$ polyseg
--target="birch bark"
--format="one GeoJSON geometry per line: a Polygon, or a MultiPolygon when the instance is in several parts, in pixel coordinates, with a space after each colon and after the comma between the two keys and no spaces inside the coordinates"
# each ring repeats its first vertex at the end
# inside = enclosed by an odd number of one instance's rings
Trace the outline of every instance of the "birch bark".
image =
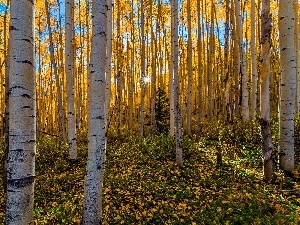
{"type": "Polygon", "coordinates": [[[235,0],[236,28],[236,33],[238,40],[240,59],[241,65],[240,63],[239,73],[241,77],[241,84],[242,90],[241,95],[242,93],[241,106],[241,113],[242,117],[245,121],[249,119],[249,93],[247,85],[246,65],[245,50],[244,52],[243,42],[242,27],[243,25],[242,20],[242,16],[240,8],[240,0],[235,0]]]}
{"type": "Polygon", "coordinates": [[[275,166],[275,159],[274,155],[271,135],[270,120],[270,57],[271,35],[271,25],[270,4],[270,0],[262,0],[261,26],[262,24],[261,35],[261,96],[260,100],[261,112],[261,117],[260,124],[261,122],[262,140],[263,163],[264,180],[270,181],[274,178],[275,166]]]}
{"type": "Polygon", "coordinates": [[[255,15],[255,0],[251,0],[251,70],[252,82],[251,109],[250,115],[252,119],[255,119],[256,113],[257,93],[257,74],[256,47],[256,29],[255,22],[256,24],[255,15]]]}
{"type": "Polygon", "coordinates": [[[90,94],[88,101],[88,154],[87,171],[85,181],[84,209],[83,212],[83,224],[100,224],[102,209],[102,205],[101,201],[103,180],[103,176],[106,148],[106,140],[105,93],[106,89],[105,80],[105,63],[98,63],[101,62],[105,62],[106,56],[106,45],[107,37],[106,33],[107,27],[107,5],[106,0],[94,0],[92,4],[92,41],[90,61],[90,78],[89,82],[90,94]]]}
{"type": "Polygon", "coordinates": [[[65,18],[66,24],[65,47],[65,55],[66,53],[65,60],[66,71],[67,89],[67,93],[68,115],[68,132],[69,154],[69,160],[76,160],[77,158],[76,133],[76,127],[75,106],[74,83],[75,74],[74,73],[74,49],[73,45],[74,39],[74,0],[65,0],[65,18]]]}
{"type": "Polygon", "coordinates": [[[173,57],[173,82],[174,104],[175,120],[176,130],[176,161],[178,165],[182,165],[183,164],[182,153],[182,141],[181,120],[180,108],[179,95],[179,86],[178,65],[178,60],[179,56],[178,47],[178,28],[179,24],[178,17],[178,2],[177,0],[173,0],[173,6],[172,10],[174,26],[172,26],[174,30],[173,31],[173,53],[172,51],[173,57]]]}
{"type": "Polygon", "coordinates": [[[36,107],[35,84],[35,73],[34,69],[35,65],[34,56],[34,1],[20,0],[18,1],[11,1],[11,6],[10,10],[11,14],[10,27],[9,54],[9,112],[9,149],[7,159],[7,190],[6,213],[6,224],[20,225],[29,224],[33,224],[34,185],[35,173],[36,132],[36,107]]]}
{"type": "Polygon", "coordinates": [[[288,172],[292,172],[294,168],[294,121],[295,101],[296,79],[296,65],[294,37],[294,26],[295,24],[294,19],[294,15],[293,0],[281,0],[279,3],[279,36],[280,58],[281,79],[280,102],[280,129],[279,146],[280,166],[284,171],[288,172]]]}

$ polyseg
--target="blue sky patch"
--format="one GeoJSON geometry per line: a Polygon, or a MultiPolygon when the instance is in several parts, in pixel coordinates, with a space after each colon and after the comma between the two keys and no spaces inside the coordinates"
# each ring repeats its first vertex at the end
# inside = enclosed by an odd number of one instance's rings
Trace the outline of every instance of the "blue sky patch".
{"type": "Polygon", "coordinates": [[[0,15],[5,13],[6,8],[6,4],[4,3],[0,3],[0,15]]]}

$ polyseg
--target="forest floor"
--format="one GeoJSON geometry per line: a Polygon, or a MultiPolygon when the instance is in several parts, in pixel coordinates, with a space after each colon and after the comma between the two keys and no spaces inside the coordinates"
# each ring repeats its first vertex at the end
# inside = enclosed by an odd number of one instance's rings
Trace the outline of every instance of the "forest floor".
{"type": "MultiPolygon", "coordinates": [[[[278,171],[276,183],[268,184],[262,181],[262,166],[260,149],[254,145],[230,144],[221,143],[222,166],[216,166],[217,145],[221,142],[205,138],[195,139],[184,138],[184,164],[180,168],[175,164],[174,142],[171,138],[161,135],[152,135],[142,139],[136,136],[123,137],[121,141],[111,138],[109,139],[103,193],[103,224],[239,224],[300,224],[300,192],[294,192],[289,190],[300,189],[300,177],[297,172],[293,178],[288,178],[278,171]]],[[[84,178],[87,153],[87,143],[84,137],[79,143],[78,150],[79,158],[77,162],[71,164],[67,159],[67,146],[58,142],[55,138],[44,136],[38,138],[36,165],[35,207],[34,212],[36,224],[80,224],[82,211],[84,178]]],[[[3,188],[0,187],[0,224],[4,223],[4,201],[3,188]]],[[[3,156],[3,144],[0,150],[0,156],[3,156]]]]}

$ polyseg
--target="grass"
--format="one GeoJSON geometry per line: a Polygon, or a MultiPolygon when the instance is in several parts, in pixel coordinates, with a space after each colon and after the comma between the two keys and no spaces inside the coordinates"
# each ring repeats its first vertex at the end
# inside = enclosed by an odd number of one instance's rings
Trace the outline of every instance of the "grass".
{"type": "MultiPolygon", "coordinates": [[[[283,189],[299,189],[299,173],[293,178],[287,178],[278,171],[277,183],[267,184],[262,181],[261,162],[259,148],[252,145],[242,147],[236,144],[221,144],[223,163],[221,167],[216,167],[216,145],[221,143],[203,138],[198,140],[185,138],[184,143],[184,165],[180,168],[175,164],[174,142],[171,138],[161,135],[152,135],[142,139],[135,136],[124,137],[121,143],[110,137],[109,141],[103,191],[103,219],[102,224],[300,224],[300,197],[281,190],[283,189]]],[[[67,159],[67,146],[59,142],[55,139],[44,136],[39,138],[37,147],[36,170],[35,205],[34,213],[36,224],[80,224],[82,211],[84,179],[87,151],[87,141],[83,139],[78,143],[79,161],[71,164],[67,159]]],[[[4,198],[0,197],[0,223],[4,222],[4,198]]],[[[0,196],[3,196],[3,190],[0,188],[0,196]]]]}

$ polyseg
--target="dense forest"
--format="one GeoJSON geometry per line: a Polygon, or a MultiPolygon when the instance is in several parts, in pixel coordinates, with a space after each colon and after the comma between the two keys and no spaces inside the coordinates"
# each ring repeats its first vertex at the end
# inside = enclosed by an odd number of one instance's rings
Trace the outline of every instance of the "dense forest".
{"type": "Polygon", "coordinates": [[[0,223],[13,225],[36,224],[286,224],[300,224],[300,117],[300,6],[298,0],[105,0],[0,0],[0,156],[1,160],[0,223]]]}

